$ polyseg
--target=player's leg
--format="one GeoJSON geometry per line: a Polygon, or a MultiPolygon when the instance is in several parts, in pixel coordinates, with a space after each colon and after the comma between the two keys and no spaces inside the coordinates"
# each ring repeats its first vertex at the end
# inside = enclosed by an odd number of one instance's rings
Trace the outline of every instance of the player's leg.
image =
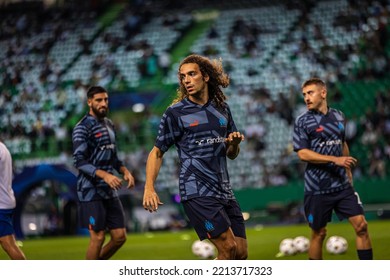
{"type": "Polygon", "coordinates": [[[373,257],[371,242],[368,231],[368,225],[366,220],[364,216],[364,212],[363,207],[358,194],[351,188],[340,192],[340,196],[342,196],[335,211],[339,218],[347,218],[354,229],[356,234],[356,244],[357,252],[359,259],[372,259],[373,257]]]}
{"type": "Polygon", "coordinates": [[[235,259],[238,260],[246,260],[248,256],[248,249],[247,242],[246,238],[238,237],[236,235],[235,240],[236,238],[237,247],[235,259]]]}
{"type": "Polygon", "coordinates": [[[239,204],[236,200],[230,200],[226,206],[225,204],[225,210],[230,220],[231,226],[235,239],[237,246],[235,258],[237,260],[243,260],[247,259],[248,255],[248,248],[247,244],[246,235],[245,222],[243,216],[242,211],[239,204]]]}
{"type": "Polygon", "coordinates": [[[108,259],[112,257],[122,246],[126,241],[126,236],[125,219],[123,207],[119,199],[115,198],[116,199],[112,199],[105,201],[106,217],[106,225],[109,230],[110,234],[110,239],[108,243],[103,247],[100,253],[100,259],[108,259]]]}
{"type": "Polygon", "coordinates": [[[220,260],[232,260],[236,259],[237,245],[236,239],[230,227],[228,229],[217,237],[208,239],[216,246],[218,252],[217,259],[220,260]]]}
{"type": "Polygon", "coordinates": [[[368,227],[367,222],[364,216],[365,215],[358,215],[349,218],[349,221],[353,227],[355,231],[356,235],[356,246],[359,259],[373,259],[372,247],[370,237],[368,231],[368,227]]]}
{"type": "Polygon", "coordinates": [[[364,216],[362,215],[356,215],[358,216],[351,217],[350,216],[349,221],[353,227],[356,233],[356,243],[357,249],[370,249],[371,247],[371,243],[368,231],[368,226],[364,216]]]}
{"type": "Polygon", "coordinates": [[[323,259],[323,244],[327,233],[326,226],[329,221],[331,221],[333,206],[335,202],[331,195],[319,195],[305,194],[304,199],[304,206],[305,216],[311,230],[310,246],[308,251],[308,255],[309,259],[314,260],[319,260],[323,259]]]}
{"type": "Polygon", "coordinates": [[[94,230],[89,230],[90,234],[90,240],[87,251],[86,255],[86,259],[89,260],[96,260],[100,258],[100,254],[105,240],[105,231],[103,230],[95,232],[94,230]]]}
{"type": "Polygon", "coordinates": [[[248,252],[247,245],[247,240],[244,238],[234,236],[233,232],[230,227],[226,232],[222,233],[219,237],[208,239],[214,244],[218,251],[218,254],[216,259],[221,260],[243,260],[247,259],[248,252]]]}
{"type": "Polygon", "coordinates": [[[90,239],[86,255],[86,259],[90,260],[94,260],[99,259],[100,255],[105,240],[105,236],[106,222],[105,224],[106,216],[106,212],[105,207],[103,201],[91,201],[89,202],[81,202],[79,205],[79,216],[80,226],[84,228],[88,228],[90,235],[90,239]]]}
{"type": "Polygon", "coordinates": [[[26,258],[24,254],[21,250],[16,243],[16,242],[15,238],[13,234],[9,235],[8,235],[0,237],[0,243],[5,252],[7,253],[12,260],[25,260],[26,258]]]}
{"type": "Polygon", "coordinates": [[[8,210],[0,210],[0,242],[1,246],[11,259],[22,260],[26,259],[25,255],[17,245],[15,238],[15,233],[12,221],[13,214],[13,210],[6,209],[8,210]]]}
{"type": "Polygon", "coordinates": [[[324,227],[317,230],[312,229],[310,244],[309,250],[308,251],[308,255],[309,259],[314,260],[320,260],[323,258],[322,255],[323,242],[324,242],[326,235],[326,228],[324,227]]]}
{"type": "MultiPolygon", "coordinates": [[[[232,230],[230,220],[224,208],[227,202],[213,197],[200,197],[183,202],[183,207],[186,214],[189,219],[190,223],[198,234],[200,240],[209,239],[214,244],[218,251],[217,259],[235,259],[237,251],[237,242],[236,237],[232,230]]],[[[243,244],[240,241],[240,246],[243,244]]]]}
{"type": "Polygon", "coordinates": [[[122,246],[126,241],[126,229],[124,228],[117,228],[119,229],[114,229],[110,230],[110,235],[111,237],[109,241],[102,249],[100,255],[100,259],[108,259],[112,257],[122,246]]]}

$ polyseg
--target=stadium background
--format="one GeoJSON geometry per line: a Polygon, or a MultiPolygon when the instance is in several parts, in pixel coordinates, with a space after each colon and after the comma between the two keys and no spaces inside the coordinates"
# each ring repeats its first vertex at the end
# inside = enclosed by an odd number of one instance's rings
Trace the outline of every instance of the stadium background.
{"type": "Polygon", "coordinates": [[[0,123],[1,137],[13,154],[15,169],[14,187],[18,202],[16,221],[18,238],[85,234],[77,225],[77,210],[74,193],[75,174],[71,154],[71,132],[74,125],[87,110],[85,96],[87,88],[94,84],[106,87],[110,93],[110,116],[117,126],[120,155],[136,177],[137,185],[134,191],[121,190],[121,197],[126,207],[129,233],[188,228],[177,200],[177,163],[174,148],[168,152],[156,185],[165,203],[157,215],[150,215],[141,208],[146,157],[153,144],[161,114],[171,102],[177,87],[176,73],[178,62],[189,53],[198,53],[222,59],[226,70],[231,75],[231,85],[226,91],[237,125],[246,135],[239,158],[229,163],[231,181],[244,211],[248,213],[248,226],[302,223],[301,207],[303,188],[302,176],[304,165],[299,162],[291,147],[291,134],[294,118],[305,109],[300,91],[302,81],[314,75],[323,78],[328,84],[330,106],[343,110],[348,118],[347,135],[352,155],[359,159],[359,165],[354,171],[355,185],[367,210],[367,218],[371,220],[388,219],[390,214],[389,160],[390,156],[389,33],[390,1],[300,1],[267,0],[185,1],[167,0],[99,1],[0,1],[0,123]]]}

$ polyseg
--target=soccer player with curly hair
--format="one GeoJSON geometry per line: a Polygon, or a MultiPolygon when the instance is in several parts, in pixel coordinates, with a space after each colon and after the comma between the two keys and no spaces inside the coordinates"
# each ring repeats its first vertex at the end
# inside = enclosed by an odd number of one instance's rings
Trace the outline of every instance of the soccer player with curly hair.
{"type": "Polygon", "coordinates": [[[225,96],[221,88],[226,88],[229,84],[229,78],[223,69],[221,60],[214,60],[198,55],[190,55],[180,62],[178,73],[179,85],[177,97],[165,112],[161,120],[155,145],[149,154],[146,166],[146,179],[143,203],[144,209],[151,212],[157,211],[158,207],[163,204],[155,190],[155,184],[163,159],[164,154],[172,145],[176,146],[180,160],[179,189],[182,205],[189,220],[201,240],[208,239],[215,245],[218,251],[217,259],[247,259],[247,245],[245,225],[241,209],[234,195],[229,179],[227,167],[227,158],[234,160],[238,155],[240,150],[240,144],[244,139],[244,135],[237,129],[225,96]]]}

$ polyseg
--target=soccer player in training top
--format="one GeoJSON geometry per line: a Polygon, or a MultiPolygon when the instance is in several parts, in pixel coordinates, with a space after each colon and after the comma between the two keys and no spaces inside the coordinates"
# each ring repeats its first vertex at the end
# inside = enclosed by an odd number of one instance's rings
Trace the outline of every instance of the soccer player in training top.
{"type": "Polygon", "coordinates": [[[22,260],[26,259],[24,254],[18,246],[15,240],[15,234],[12,220],[15,207],[16,207],[16,202],[14,194],[12,187],[13,172],[12,171],[12,158],[10,153],[6,146],[0,141],[0,242],[1,246],[11,259],[18,260],[22,260]]]}
{"type": "Polygon", "coordinates": [[[327,100],[327,88],[325,82],[318,78],[311,78],[303,83],[302,92],[308,111],[297,117],[294,126],[293,140],[294,148],[301,160],[307,162],[304,178],[305,183],[304,208],[306,218],[312,231],[309,253],[309,259],[322,259],[322,249],[324,240],[326,236],[326,224],[331,221],[332,214],[334,210],[339,219],[347,218],[354,229],[356,234],[356,246],[359,259],[373,259],[371,243],[363,210],[358,194],[354,190],[351,169],[356,165],[357,160],[349,155],[349,149],[345,139],[345,120],[344,115],[341,111],[328,107],[327,100]]]}
{"type": "Polygon", "coordinates": [[[122,174],[124,180],[128,182],[127,187],[129,188],[134,187],[134,178],[127,168],[123,165],[122,161],[118,159],[115,138],[115,131],[112,121],[106,117],[108,110],[108,93],[104,88],[97,86],[93,86],[87,92],[87,99],[89,108],[89,113],[85,115],[75,127],[72,134],[73,146],[73,154],[75,166],[79,171],[77,189],[79,204],[79,215],[81,226],[89,229],[90,235],[90,241],[86,256],[86,259],[108,259],[125,243],[126,239],[125,217],[122,205],[119,199],[117,191],[122,185],[123,180],[114,174],[114,170],[122,174]],[[111,240],[104,246],[106,229],[110,231],[111,240]]]}
{"type": "Polygon", "coordinates": [[[178,96],[162,117],[155,145],[149,154],[146,166],[146,180],[143,203],[144,209],[151,212],[156,211],[162,203],[155,191],[155,182],[163,160],[163,155],[172,145],[176,146],[180,160],[179,189],[184,210],[200,239],[209,239],[216,247],[218,251],[217,259],[247,259],[247,245],[244,221],[240,207],[235,198],[229,180],[226,157],[233,160],[239,155],[239,143],[244,140],[244,135],[238,132],[224,94],[220,88],[229,86],[229,79],[223,70],[221,61],[213,60],[197,55],[190,55],[181,62],[178,72],[179,83],[178,96]]]}

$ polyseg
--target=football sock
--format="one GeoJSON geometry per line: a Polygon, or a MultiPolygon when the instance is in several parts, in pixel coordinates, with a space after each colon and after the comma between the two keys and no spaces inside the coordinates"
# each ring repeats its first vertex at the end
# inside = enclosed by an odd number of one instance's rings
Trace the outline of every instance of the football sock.
{"type": "Polygon", "coordinates": [[[367,249],[363,250],[357,250],[358,258],[361,260],[372,260],[373,258],[373,253],[372,249],[367,249]]]}

